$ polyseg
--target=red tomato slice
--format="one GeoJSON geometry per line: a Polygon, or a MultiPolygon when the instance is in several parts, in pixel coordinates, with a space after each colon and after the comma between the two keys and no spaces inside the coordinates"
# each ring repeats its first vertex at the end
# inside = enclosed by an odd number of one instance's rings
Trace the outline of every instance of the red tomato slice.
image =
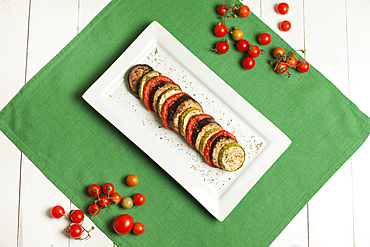
{"type": "Polygon", "coordinates": [[[171,79],[165,76],[156,76],[148,81],[145,85],[143,91],[143,100],[145,105],[149,110],[154,112],[154,110],[153,106],[150,101],[151,97],[150,98],[152,89],[156,86],[154,85],[156,85],[162,82],[173,82],[171,79]]]}
{"type": "Polygon", "coordinates": [[[219,136],[224,135],[232,137],[237,143],[237,140],[235,136],[229,132],[225,130],[222,130],[213,135],[208,139],[204,149],[204,157],[207,163],[212,167],[217,168],[221,168],[216,166],[215,166],[212,161],[212,159],[210,156],[210,148],[213,141],[219,136]]]}
{"type": "Polygon", "coordinates": [[[178,93],[173,95],[167,99],[166,100],[163,105],[162,107],[161,116],[163,122],[166,128],[170,130],[173,130],[171,126],[169,124],[168,119],[169,109],[176,101],[179,98],[183,95],[187,93],[184,92],[180,92],[178,93]]]}
{"type": "Polygon", "coordinates": [[[211,115],[207,114],[199,114],[197,115],[196,115],[189,120],[186,130],[186,138],[188,141],[190,145],[194,147],[194,143],[192,142],[192,138],[193,130],[196,124],[201,120],[205,118],[210,118],[214,119],[211,115]]]}

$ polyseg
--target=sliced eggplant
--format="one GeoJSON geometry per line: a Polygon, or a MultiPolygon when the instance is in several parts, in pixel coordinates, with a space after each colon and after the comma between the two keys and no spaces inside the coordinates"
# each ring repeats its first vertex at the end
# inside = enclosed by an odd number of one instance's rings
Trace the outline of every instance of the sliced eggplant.
{"type": "Polygon", "coordinates": [[[187,109],[188,109],[192,107],[196,108],[202,111],[203,110],[200,104],[189,95],[187,94],[185,95],[184,95],[176,101],[174,105],[171,106],[168,118],[168,121],[171,126],[173,130],[179,133],[179,119],[181,114],[187,109]]]}
{"type": "Polygon", "coordinates": [[[227,171],[234,171],[242,167],[245,160],[245,151],[241,145],[235,142],[232,142],[225,144],[221,149],[218,155],[218,163],[222,169],[226,170],[227,171]]]}
{"type": "Polygon", "coordinates": [[[173,130],[168,121],[168,119],[169,111],[172,105],[181,97],[187,94],[184,92],[180,92],[176,94],[175,94],[168,98],[166,100],[162,107],[161,111],[161,115],[162,121],[167,129],[172,130],[173,130]]]}
{"type": "Polygon", "coordinates": [[[161,93],[161,94],[158,98],[156,105],[157,113],[160,115],[158,116],[162,116],[162,107],[166,100],[173,95],[183,91],[179,90],[181,89],[175,88],[170,88],[165,91],[161,93]]]}
{"type": "Polygon", "coordinates": [[[158,99],[161,94],[162,93],[168,89],[172,88],[176,88],[180,90],[181,90],[180,86],[175,83],[172,81],[168,82],[162,82],[155,86],[152,91],[150,96],[150,100],[152,105],[155,112],[157,112],[156,104],[158,99]]]}
{"type": "Polygon", "coordinates": [[[197,138],[198,138],[199,134],[205,126],[210,124],[212,123],[217,124],[217,122],[212,118],[205,118],[203,119],[202,119],[194,126],[193,131],[191,136],[191,140],[194,145],[195,146],[197,138]]]}
{"type": "Polygon", "coordinates": [[[146,84],[149,80],[157,76],[163,75],[160,72],[153,70],[145,74],[142,78],[140,82],[140,85],[138,89],[138,93],[141,100],[143,100],[143,91],[146,84]]]}
{"type": "Polygon", "coordinates": [[[213,118],[211,115],[207,114],[199,114],[190,119],[186,129],[186,138],[188,141],[190,145],[194,147],[195,143],[193,141],[193,133],[197,131],[196,130],[195,128],[200,121],[207,118],[213,118]]]}
{"type": "Polygon", "coordinates": [[[126,78],[129,90],[135,97],[139,98],[138,89],[139,91],[140,82],[143,76],[154,69],[148,65],[144,64],[138,64],[140,65],[135,65],[135,66],[131,68],[127,75],[127,78],[126,78]]]}
{"type": "Polygon", "coordinates": [[[221,168],[221,167],[218,162],[218,157],[219,153],[223,146],[229,143],[236,142],[233,138],[229,136],[222,135],[215,138],[215,139],[211,145],[210,148],[209,154],[213,165],[219,168],[221,168]]]}

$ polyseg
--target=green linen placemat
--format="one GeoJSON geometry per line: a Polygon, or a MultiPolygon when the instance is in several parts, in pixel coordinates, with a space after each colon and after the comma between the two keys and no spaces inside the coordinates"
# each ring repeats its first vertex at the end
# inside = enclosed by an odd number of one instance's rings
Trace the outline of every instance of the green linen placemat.
{"type": "Polygon", "coordinates": [[[330,82],[320,73],[313,68],[306,74],[294,73],[289,79],[274,72],[266,62],[272,58],[270,54],[273,47],[280,46],[294,50],[252,13],[251,17],[232,19],[229,24],[245,29],[246,39],[255,44],[258,33],[269,31],[272,35],[272,42],[266,49],[266,54],[258,58],[254,71],[246,71],[240,66],[243,55],[232,47],[228,54],[220,56],[208,49],[219,40],[211,33],[217,17],[215,10],[220,1],[211,0],[203,1],[200,8],[199,1],[127,1],[113,0],[92,22],[37,74],[33,77],[0,113],[0,128],[57,187],[80,208],[86,211],[91,199],[87,193],[87,187],[93,183],[102,184],[110,181],[123,196],[131,196],[138,191],[144,193],[148,199],[145,205],[125,211],[118,206],[110,207],[91,219],[110,238],[119,246],[214,246],[218,245],[237,246],[268,246],[309,200],[348,158],[359,148],[370,132],[370,120],[330,82]],[[199,203],[147,156],[86,103],[81,96],[147,26],[154,20],[158,21],[193,53],[257,109],[284,132],[292,141],[291,145],[222,223],[215,219],[199,203]],[[146,225],[146,233],[140,236],[129,235],[120,236],[114,233],[111,225],[115,216],[127,212],[146,225]],[[136,173],[142,179],[137,187],[129,188],[123,181],[129,173],[136,173]]]}

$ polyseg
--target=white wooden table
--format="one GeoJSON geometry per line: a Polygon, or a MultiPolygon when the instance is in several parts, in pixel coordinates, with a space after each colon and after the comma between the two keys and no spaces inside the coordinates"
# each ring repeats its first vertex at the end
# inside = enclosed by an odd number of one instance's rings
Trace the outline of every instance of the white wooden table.
{"type": "MultiPolygon", "coordinates": [[[[363,111],[370,116],[370,69],[368,61],[370,38],[370,0],[288,0],[291,10],[287,16],[278,15],[273,8],[280,1],[270,0],[244,0],[245,4],[249,5],[253,12],[278,33],[294,48],[307,50],[306,59],[329,79],[363,111]],[[286,33],[279,31],[277,25],[283,18],[292,22],[292,30],[286,33]]],[[[86,26],[89,22],[110,0],[0,0],[0,109],[2,109],[29,79],[34,75],[76,35],[86,26]]],[[[115,246],[98,228],[92,232],[94,238],[81,242],[70,239],[62,233],[67,221],[51,219],[48,213],[50,206],[58,204],[64,205],[68,211],[75,207],[19,150],[4,134],[0,131],[0,186],[1,190],[0,217],[0,246],[100,246],[115,246]]],[[[370,246],[370,193],[370,140],[367,140],[363,145],[323,187],[301,211],[273,243],[273,247],[285,247],[354,246],[358,247],[370,246]]],[[[88,228],[93,224],[88,221],[84,223],[88,228]]]]}

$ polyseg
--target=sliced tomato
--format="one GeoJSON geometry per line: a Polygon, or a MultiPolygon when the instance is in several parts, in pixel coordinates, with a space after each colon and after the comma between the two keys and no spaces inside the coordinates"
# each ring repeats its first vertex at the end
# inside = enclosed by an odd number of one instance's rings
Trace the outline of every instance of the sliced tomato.
{"type": "Polygon", "coordinates": [[[154,112],[154,110],[153,106],[150,101],[151,101],[151,93],[153,88],[158,84],[162,82],[174,82],[169,77],[163,76],[156,76],[148,81],[145,85],[143,91],[143,100],[145,105],[149,110],[154,112]]]}
{"type": "Polygon", "coordinates": [[[183,95],[187,93],[184,92],[180,92],[178,93],[173,95],[167,99],[166,100],[163,105],[162,107],[161,114],[162,121],[167,129],[172,130],[173,130],[171,126],[169,124],[168,119],[169,109],[176,101],[179,98],[183,95]]]}
{"type": "Polygon", "coordinates": [[[192,141],[192,136],[194,128],[199,121],[206,118],[210,118],[214,119],[211,115],[207,114],[200,114],[196,115],[189,120],[186,130],[186,136],[185,134],[187,141],[188,139],[189,144],[194,147],[195,144],[192,141]]]}
{"type": "Polygon", "coordinates": [[[206,144],[204,148],[204,152],[203,154],[206,161],[210,166],[216,168],[221,168],[216,166],[215,166],[212,161],[212,159],[210,155],[210,149],[213,141],[219,136],[223,135],[232,137],[237,143],[237,140],[235,136],[229,132],[225,130],[222,130],[213,135],[208,139],[206,144]]]}

